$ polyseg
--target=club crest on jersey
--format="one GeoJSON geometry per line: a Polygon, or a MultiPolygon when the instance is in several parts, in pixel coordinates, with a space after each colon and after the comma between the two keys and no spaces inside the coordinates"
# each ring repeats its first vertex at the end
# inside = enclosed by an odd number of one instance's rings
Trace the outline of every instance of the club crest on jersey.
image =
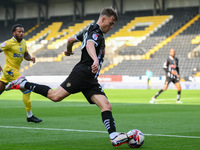
{"type": "Polygon", "coordinates": [[[172,64],[169,66],[172,68],[176,68],[176,65],[172,64]]]}
{"type": "Polygon", "coordinates": [[[66,85],[66,87],[70,87],[71,85],[72,84],[68,82],[66,85]]]}
{"type": "Polygon", "coordinates": [[[22,52],[22,47],[20,47],[20,52],[22,52]]]}
{"type": "Polygon", "coordinates": [[[7,71],[8,75],[12,76],[13,77],[14,77],[13,70],[13,68],[11,71],[7,71]]]}
{"type": "Polygon", "coordinates": [[[1,47],[5,47],[6,46],[6,42],[3,42],[1,45],[1,47]]]}
{"type": "Polygon", "coordinates": [[[95,41],[96,40],[98,39],[98,35],[97,34],[93,34],[92,37],[95,41]]]}

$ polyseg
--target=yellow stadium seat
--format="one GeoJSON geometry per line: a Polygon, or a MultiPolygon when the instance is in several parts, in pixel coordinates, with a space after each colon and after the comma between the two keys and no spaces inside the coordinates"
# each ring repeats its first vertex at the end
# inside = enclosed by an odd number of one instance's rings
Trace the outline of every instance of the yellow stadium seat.
{"type": "Polygon", "coordinates": [[[66,33],[64,36],[58,39],[47,46],[48,49],[55,49],[59,48],[60,44],[58,43],[64,43],[64,41],[68,39],[70,37],[76,34],[82,30],[90,24],[93,23],[93,20],[86,20],[82,23],[77,23],[73,26],[69,26],[68,29],[64,29],[59,33],[62,33],[63,36],[63,33],[66,33]]]}

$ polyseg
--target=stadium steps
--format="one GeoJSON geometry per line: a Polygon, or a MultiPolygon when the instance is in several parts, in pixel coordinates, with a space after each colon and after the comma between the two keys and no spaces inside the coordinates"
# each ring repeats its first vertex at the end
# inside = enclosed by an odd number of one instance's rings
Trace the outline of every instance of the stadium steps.
{"type": "MultiPolygon", "coordinates": [[[[118,59],[120,60],[118,61],[113,63],[115,67],[116,66],[118,62],[119,63],[124,59],[150,59],[148,58],[152,55],[142,55],[147,52],[151,49],[157,44],[158,44],[167,37],[171,35],[176,31],[195,15],[194,9],[193,8],[187,9],[183,8],[185,9],[171,9],[165,12],[170,12],[163,15],[169,15],[167,16],[173,15],[173,19],[170,20],[164,25],[155,32],[149,36],[143,41],[136,46],[128,46],[119,50],[118,54],[120,55],[118,59]],[[182,13],[184,10],[184,14],[182,13]]],[[[113,67],[113,65],[111,64],[107,66],[106,65],[105,71],[103,67],[102,73],[103,73],[113,67]]]]}
{"type": "MultiPolygon", "coordinates": [[[[159,49],[161,50],[155,52],[153,56],[152,54],[152,59],[146,60],[124,60],[116,66],[110,68],[109,71],[106,71],[102,74],[107,75],[117,75],[121,74],[125,75],[138,76],[145,75],[145,73],[148,67],[149,69],[153,71],[155,77],[156,76],[160,76],[165,75],[165,74],[162,68],[164,61],[168,57],[170,48],[175,48],[177,57],[179,58],[179,61],[181,77],[184,78],[191,75],[194,67],[199,68],[200,68],[199,64],[200,64],[199,60],[198,58],[192,59],[188,59],[187,57],[187,53],[192,50],[194,46],[189,42],[200,32],[199,24],[200,22],[199,20],[197,20],[170,42],[163,46],[164,47],[159,49]]],[[[183,8],[185,9],[170,9],[168,12],[174,16],[175,17],[171,20],[164,26],[148,38],[150,39],[153,37],[159,36],[163,37],[165,36],[167,31],[169,32],[168,35],[172,34],[170,32],[176,29],[176,31],[182,26],[183,26],[190,20],[191,20],[192,15],[194,17],[196,13],[197,15],[198,9],[194,8],[187,9],[183,8]],[[164,30],[161,29],[166,29],[164,30]],[[174,29],[172,30],[169,29],[174,29]]],[[[141,43],[141,45],[145,43],[147,41],[146,40],[141,43]]]]}
{"type": "Polygon", "coordinates": [[[34,30],[40,26],[36,25],[34,26],[30,29],[24,33],[24,36],[26,36],[30,33],[34,31],[34,30]]]}
{"type": "Polygon", "coordinates": [[[81,23],[77,23],[72,26],[70,26],[66,29],[64,29],[59,33],[55,33],[58,35],[56,35],[57,37],[61,35],[63,35],[63,36],[59,38],[47,46],[48,49],[57,49],[64,44],[68,43],[67,42],[67,39],[72,36],[77,34],[82,31],[88,26],[94,22],[93,20],[85,20],[81,23]]]}
{"type": "Polygon", "coordinates": [[[198,57],[196,58],[189,59],[188,57],[188,53],[189,53],[197,46],[193,44],[191,44],[191,40],[200,33],[200,27],[199,29],[200,23],[200,19],[199,17],[197,21],[196,21],[179,35],[175,38],[169,43],[161,49],[160,48],[160,53],[159,57],[162,58],[163,58],[162,54],[166,54],[170,48],[174,48],[176,51],[176,55],[179,59],[180,63],[179,62],[180,69],[181,67],[180,71],[183,76],[188,76],[193,74],[193,69],[196,68],[200,68],[200,60],[198,57]]]}
{"type": "Polygon", "coordinates": [[[43,62],[37,62],[37,57],[36,60],[37,63],[34,66],[33,64],[29,66],[29,65],[25,64],[27,65],[21,69],[21,73],[25,76],[40,75],[48,75],[46,76],[53,75],[69,75],[69,74],[76,63],[80,61],[81,53],[80,47],[75,49],[74,55],[70,56],[68,56],[62,57],[62,61],[58,61],[48,62],[49,61],[43,62]]]}
{"type": "MultiPolygon", "coordinates": [[[[150,58],[146,57],[143,55],[146,51],[146,49],[140,49],[139,47],[129,46],[124,49],[120,50],[119,50],[118,54],[120,55],[118,61],[113,63],[106,67],[102,69],[101,74],[103,74],[107,71],[115,66],[123,60],[126,59],[148,59],[150,58]]],[[[158,30],[157,26],[162,29],[160,23],[164,24],[165,19],[167,19],[166,21],[168,22],[170,17],[173,18],[169,15],[165,15],[167,16],[157,16],[156,15],[155,20],[151,21],[153,22],[157,25],[153,26],[153,27],[151,31],[154,30],[158,30]]],[[[152,16],[148,16],[150,17],[137,17],[137,24],[138,23],[144,22],[148,22],[148,21],[152,20],[152,16]]],[[[160,41],[161,37],[151,37],[149,41],[149,43],[156,42],[160,41]]],[[[133,22],[135,23],[130,25],[124,26],[125,29],[129,29],[136,24],[134,21],[136,20],[136,19],[131,21],[133,22]]],[[[142,32],[144,32],[143,30],[142,32]]],[[[165,38],[164,36],[163,38],[165,38]]],[[[151,45],[150,43],[149,45],[151,45]]]]}
{"type": "MultiPolygon", "coordinates": [[[[180,71],[182,77],[190,75],[193,66],[197,67],[197,64],[200,64],[198,59],[187,60],[186,54],[189,49],[191,52],[191,40],[194,39],[197,34],[193,34],[193,31],[191,34],[186,32],[190,27],[182,33],[161,48],[152,55],[152,59],[146,60],[124,60],[118,64],[121,67],[116,66],[112,66],[110,70],[103,73],[108,75],[115,74],[131,75],[132,76],[138,75],[140,76],[145,74],[147,68],[150,68],[153,72],[155,76],[159,76],[164,75],[164,71],[162,69],[163,61],[167,58],[170,47],[174,47],[177,51],[177,57],[181,56],[183,53],[183,59],[179,57],[180,65],[186,62],[185,66],[180,66],[180,71]],[[189,41],[190,45],[186,42],[189,41]],[[129,66],[126,65],[131,65],[129,66]]],[[[164,15],[172,15],[175,17],[167,23],[161,28],[156,32],[148,37],[141,43],[138,45],[144,45],[147,43],[148,49],[150,49],[158,43],[167,37],[173,34],[174,32],[173,30],[177,31],[179,28],[185,24],[184,21],[188,22],[195,11],[196,15],[197,13],[196,9],[191,8],[194,10],[182,9],[168,9],[164,15]],[[154,43],[153,37],[156,41],[154,43]]],[[[119,20],[119,27],[117,22],[112,31],[105,35],[105,37],[108,37],[115,32],[119,30],[122,26],[131,20],[138,15],[142,15],[146,16],[148,15],[152,15],[145,12],[143,13],[129,12],[124,15],[127,16],[119,19],[125,19],[130,20],[124,23],[119,20]]],[[[38,63],[29,69],[24,71],[23,74],[29,72],[30,75],[34,75],[34,71],[29,71],[35,68],[36,72],[40,70],[40,75],[42,75],[44,71],[48,70],[52,71],[51,75],[52,74],[56,74],[56,71],[53,73],[53,69],[47,69],[51,67],[54,68],[53,63],[59,64],[63,67],[62,62],[64,62],[67,57],[62,57],[63,61],[59,62],[53,62],[46,66],[46,68],[40,69],[40,66],[42,67],[43,63],[38,63]]],[[[32,35],[35,31],[43,27],[48,25],[45,23],[29,34],[28,36],[32,35]]],[[[111,63],[105,59],[105,61],[102,65],[106,67],[111,63]]],[[[96,17],[97,15],[94,17],[88,17],[87,20],[96,17]]],[[[71,68],[69,67],[59,68],[65,70],[67,68],[71,68]]],[[[197,28],[196,33],[200,33],[197,28]]],[[[74,61],[73,63],[68,66],[73,66],[74,61]]],[[[59,67],[59,65],[55,65],[55,67],[59,67]]],[[[48,72],[46,72],[45,75],[48,75],[48,72]]],[[[52,24],[55,20],[51,21],[52,24]]],[[[193,27],[197,27],[195,26],[191,25],[193,27]]],[[[58,54],[55,54],[55,58],[56,56],[58,54]]],[[[62,25],[61,29],[64,26],[62,25]]],[[[132,51],[129,52],[133,53],[132,51]]],[[[59,21],[61,20],[56,20],[59,21]]]]}
{"type": "MultiPolygon", "coordinates": [[[[0,30],[0,35],[4,35],[2,36],[0,36],[0,43],[9,39],[13,36],[11,30],[13,25],[16,24],[22,24],[25,30],[25,32],[27,31],[37,24],[37,20],[36,18],[33,18],[29,19],[19,19],[16,21],[14,21],[8,20],[8,25],[6,28],[4,25],[4,21],[0,21],[0,28],[3,30],[0,30]]],[[[27,36],[24,36],[25,39],[27,39],[27,36]]]]}
{"type": "MultiPolygon", "coordinates": [[[[62,61],[67,57],[63,57],[64,55],[62,54],[64,49],[66,49],[66,44],[65,44],[57,49],[45,49],[45,50],[38,53],[36,53],[36,61],[38,57],[42,59],[42,57],[46,57],[47,62],[49,57],[52,61],[51,57],[53,57],[53,60],[58,59],[55,61],[62,61]]],[[[84,24],[83,25],[77,24],[76,26],[82,27],[81,26],[85,28],[85,25],[88,25],[95,21],[91,20],[91,19],[98,18],[99,14],[97,15],[89,15],[85,17],[85,19],[82,24],[84,24]]],[[[29,69],[31,68],[32,71],[32,66],[34,69],[37,65],[39,66],[43,64],[41,61],[40,65],[38,65],[39,63],[35,65],[33,65],[25,63],[22,66],[21,72],[26,73],[30,71],[29,69]]],[[[127,17],[123,17],[122,21],[121,21],[115,26],[113,27],[117,30],[119,30],[119,28],[127,22],[131,20],[130,19],[126,14],[125,16],[127,17]]],[[[75,49],[80,48],[81,43],[77,43],[76,46],[73,46],[75,49]]],[[[106,64],[109,64],[105,58],[104,62],[104,66],[106,64]]],[[[63,31],[67,29],[66,28],[62,26],[61,28],[63,31]]],[[[113,34],[112,33],[112,32],[109,33],[105,35],[113,34]]],[[[71,22],[71,26],[73,25],[71,22]]],[[[40,69],[41,71],[42,73],[42,69],[40,69]]],[[[53,73],[56,74],[56,73],[57,72],[53,73]]],[[[77,31],[77,28],[76,29],[77,31]]]]}
{"type": "Polygon", "coordinates": [[[142,55],[142,51],[144,54],[145,50],[147,52],[162,41],[171,35],[180,28],[187,22],[196,15],[195,10],[198,10],[194,8],[180,8],[178,9],[169,9],[162,14],[165,15],[173,15],[173,19],[169,20],[165,25],[158,29],[158,30],[148,37],[143,41],[136,46],[132,46],[126,47],[120,51],[121,55],[142,55]]]}
{"type": "MultiPolygon", "coordinates": [[[[36,65],[40,66],[42,63],[46,63],[61,62],[62,65],[62,61],[65,60],[66,55],[65,57],[64,50],[66,49],[66,45],[63,45],[63,46],[59,48],[59,52],[57,49],[57,51],[53,50],[52,51],[48,50],[44,51],[41,52],[36,55],[36,64],[34,64],[31,62],[26,62],[28,61],[23,62],[21,66],[22,66],[20,70],[20,72],[24,72],[25,70],[25,72],[30,71],[27,69],[29,69],[36,65]]],[[[76,49],[80,49],[80,42],[76,44],[75,44],[72,49],[73,52],[76,49]]],[[[42,69],[38,69],[41,70],[42,72],[42,69]]],[[[70,61],[73,62],[73,61],[74,60],[70,61]]],[[[75,53],[77,53],[76,51],[75,53]]],[[[71,60],[71,57],[70,58],[71,60]]]]}
{"type": "Polygon", "coordinates": [[[149,58],[150,60],[150,55],[155,53],[155,51],[159,51],[159,49],[163,47],[165,45],[167,45],[167,43],[172,41],[172,39],[173,39],[185,30],[190,26],[196,21],[199,19],[200,15],[197,15],[193,18],[187,23],[172,35],[161,42],[147,52],[146,56],[148,60],[149,58]]]}
{"type": "Polygon", "coordinates": [[[43,30],[42,30],[34,36],[27,41],[28,42],[32,42],[32,41],[36,42],[40,40],[44,37],[46,36],[45,40],[50,41],[51,39],[52,38],[56,36],[55,33],[58,32],[58,31],[60,28],[62,24],[62,22],[54,22],[43,30]]]}
{"type": "Polygon", "coordinates": [[[199,44],[200,42],[200,34],[198,35],[193,39],[191,41],[192,44],[199,44]]]}
{"type": "MultiPolygon", "coordinates": [[[[66,44],[67,40],[69,37],[74,35],[83,30],[89,25],[95,21],[91,20],[84,20],[83,23],[77,23],[72,26],[70,26],[66,29],[62,29],[62,31],[60,32],[58,32],[60,29],[62,25],[62,22],[54,22],[43,30],[37,34],[38,35],[34,37],[30,40],[33,40],[41,35],[43,35],[51,30],[55,29],[54,31],[49,33],[45,38],[47,41],[52,40],[56,37],[58,37],[58,34],[64,34],[65,32],[69,32],[66,35],[60,38],[46,47],[50,48],[51,49],[46,49],[35,54],[37,58],[40,57],[38,60],[40,61],[38,62],[43,62],[48,61],[46,62],[53,61],[60,61],[64,60],[62,58],[65,56],[63,52],[66,48],[66,44]]],[[[28,68],[32,67],[31,63],[28,65],[24,65],[24,67],[22,67],[20,71],[23,72],[27,70],[28,70],[28,68]]],[[[73,50],[79,47],[81,45],[80,41],[73,46],[73,50]]],[[[41,37],[40,38],[41,40],[41,37]]]]}

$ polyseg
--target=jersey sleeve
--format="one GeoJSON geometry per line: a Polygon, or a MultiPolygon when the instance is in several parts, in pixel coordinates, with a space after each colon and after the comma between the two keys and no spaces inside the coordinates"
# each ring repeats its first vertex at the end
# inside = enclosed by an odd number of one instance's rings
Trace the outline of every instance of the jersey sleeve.
{"type": "Polygon", "coordinates": [[[27,45],[25,41],[25,52],[28,52],[27,45]]]}
{"type": "Polygon", "coordinates": [[[176,68],[178,74],[179,76],[179,67],[176,68]]]}
{"type": "Polygon", "coordinates": [[[4,41],[6,42],[1,43],[0,48],[2,51],[5,51],[9,49],[10,48],[10,44],[9,41],[4,41]]]}
{"type": "Polygon", "coordinates": [[[96,47],[98,46],[102,38],[101,35],[94,31],[93,31],[90,33],[89,34],[87,38],[87,41],[93,41],[94,42],[96,47]]]}
{"type": "Polygon", "coordinates": [[[169,65],[168,60],[166,60],[163,65],[163,68],[166,73],[168,72],[168,63],[169,65]]]}
{"type": "Polygon", "coordinates": [[[178,59],[177,60],[176,69],[178,74],[179,74],[179,70],[178,59]]]}
{"type": "Polygon", "coordinates": [[[83,33],[81,33],[75,36],[76,41],[77,40],[82,42],[83,40],[83,33]]]}

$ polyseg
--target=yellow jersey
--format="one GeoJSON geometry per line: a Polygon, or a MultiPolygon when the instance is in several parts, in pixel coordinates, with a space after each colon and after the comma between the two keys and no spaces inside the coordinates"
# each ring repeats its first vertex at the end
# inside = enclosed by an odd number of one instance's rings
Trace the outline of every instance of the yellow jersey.
{"type": "Polygon", "coordinates": [[[28,51],[27,50],[26,42],[23,38],[21,42],[18,42],[13,36],[12,38],[6,41],[1,44],[1,48],[0,49],[5,52],[4,53],[6,57],[6,61],[5,66],[9,66],[9,67],[19,70],[19,69],[24,57],[24,53],[28,51]]]}

